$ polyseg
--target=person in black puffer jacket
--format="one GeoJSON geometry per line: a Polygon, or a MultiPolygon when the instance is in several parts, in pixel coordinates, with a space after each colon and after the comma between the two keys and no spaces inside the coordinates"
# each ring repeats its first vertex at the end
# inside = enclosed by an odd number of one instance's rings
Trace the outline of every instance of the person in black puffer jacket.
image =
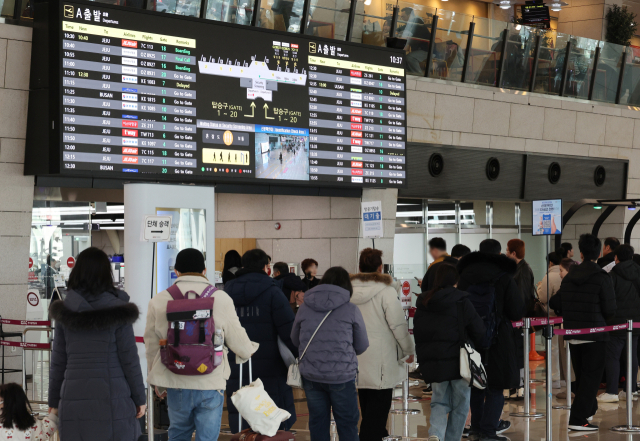
{"type": "MultiPolygon", "coordinates": [[[[281,429],[288,430],[296,422],[296,414],[292,389],[286,383],[288,369],[281,356],[278,345],[278,336],[294,355],[298,357],[298,348],[292,343],[291,333],[295,317],[284,294],[267,274],[268,257],[264,251],[256,249],[246,252],[242,257],[243,268],[236,273],[237,277],[225,285],[225,291],[232,298],[241,324],[245,329],[251,341],[259,343],[259,348],[252,358],[253,380],[260,378],[264,385],[265,390],[278,407],[290,413],[291,417],[282,424],[281,429]]],[[[232,394],[240,388],[239,379],[239,366],[236,362],[235,354],[229,350],[228,359],[231,371],[226,390],[229,425],[233,433],[239,433],[238,412],[231,400],[232,394]]],[[[248,369],[244,369],[243,385],[249,384],[248,369]]],[[[242,429],[249,428],[244,421],[242,429]]]]}
{"type": "Polygon", "coordinates": [[[471,430],[481,435],[483,439],[505,440],[505,437],[497,435],[498,426],[502,430],[508,428],[511,423],[500,420],[504,405],[503,389],[518,388],[520,377],[516,357],[516,344],[510,321],[520,320],[525,315],[525,306],[520,292],[513,278],[517,266],[514,261],[501,254],[501,244],[493,239],[486,239],[480,243],[480,251],[471,253],[462,258],[457,267],[460,274],[458,289],[465,291],[470,287],[480,285],[493,285],[495,290],[495,305],[497,324],[492,343],[482,356],[487,373],[488,386],[484,391],[472,387],[471,398],[471,430]]]}
{"type": "MultiPolygon", "coordinates": [[[[616,250],[615,265],[610,273],[616,296],[616,313],[613,319],[607,320],[607,324],[611,325],[627,323],[627,320],[640,321],[640,267],[632,260],[634,253],[633,247],[629,245],[621,245],[616,250]]],[[[606,393],[600,396],[611,395],[611,401],[618,400],[618,381],[620,377],[620,357],[626,347],[627,330],[611,331],[609,343],[607,342],[605,371],[607,388],[606,393]]],[[[632,371],[637,373],[638,369],[637,351],[633,351],[632,364],[632,371]]],[[[634,330],[632,347],[637,349],[639,330],[634,330]]],[[[632,391],[637,391],[637,383],[632,381],[632,391]]]]}
{"type": "MultiPolygon", "coordinates": [[[[549,301],[549,305],[562,318],[565,329],[595,328],[607,326],[606,320],[614,318],[616,310],[616,298],[611,278],[596,262],[601,250],[601,240],[590,234],[582,234],[579,240],[579,247],[583,263],[573,267],[563,280],[559,290],[549,301]]],[[[569,420],[569,429],[581,431],[597,431],[598,427],[589,423],[588,418],[595,414],[598,407],[596,397],[605,366],[606,350],[609,333],[594,333],[594,334],[566,336],[564,340],[569,340],[571,344],[571,358],[576,378],[577,387],[575,391],[575,399],[572,405],[569,420]]]]}
{"type": "Polygon", "coordinates": [[[417,302],[417,309],[414,319],[414,334],[417,358],[424,381],[431,384],[432,390],[429,437],[436,436],[443,441],[457,440],[461,438],[469,408],[471,389],[468,382],[460,377],[460,341],[470,341],[479,348],[485,335],[485,325],[468,298],[468,294],[455,288],[458,281],[458,273],[455,267],[443,262],[437,270],[433,289],[426,293],[421,294],[417,302]],[[464,329],[465,335],[460,336],[460,325],[464,329]]]}
{"type": "Polygon", "coordinates": [[[90,247],[81,252],[70,275],[65,299],[52,302],[50,309],[51,318],[56,321],[49,374],[49,408],[59,414],[59,426],[60,438],[65,441],[138,441],[142,428],[136,419],[144,416],[146,399],[145,388],[132,324],[139,318],[139,311],[136,305],[129,302],[129,296],[123,291],[114,289],[110,262],[106,254],[95,247],[90,247]]]}

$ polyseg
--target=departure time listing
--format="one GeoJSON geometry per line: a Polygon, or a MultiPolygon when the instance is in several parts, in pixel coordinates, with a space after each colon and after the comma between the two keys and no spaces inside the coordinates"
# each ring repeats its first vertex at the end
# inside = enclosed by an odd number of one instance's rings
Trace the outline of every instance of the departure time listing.
{"type": "Polygon", "coordinates": [[[157,176],[192,176],[197,180],[265,180],[316,183],[320,185],[395,187],[406,187],[406,96],[403,54],[388,50],[293,34],[269,33],[253,28],[179,19],[166,14],[146,14],[122,8],[95,4],[63,4],[60,25],[60,129],[62,174],[96,176],[153,174],[157,176]],[[219,44],[224,40],[235,44],[219,44]]]}

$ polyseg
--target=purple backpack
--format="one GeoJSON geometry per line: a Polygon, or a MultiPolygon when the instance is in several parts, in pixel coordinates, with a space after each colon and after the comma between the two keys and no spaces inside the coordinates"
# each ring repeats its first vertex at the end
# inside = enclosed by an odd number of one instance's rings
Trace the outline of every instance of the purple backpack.
{"type": "Polygon", "coordinates": [[[167,319],[169,323],[166,345],[161,346],[161,361],[173,374],[191,376],[209,374],[221,363],[214,356],[214,343],[215,325],[212,312],[215,299],[210,297],[217,289],[210,284],[199,296],[193,291],[189,291],[185,297],[175,283],[167,290],[173,299],[167,303],[167,319]],[[196,299],[188,299],[190,293],[196,294],[196,299]]]}

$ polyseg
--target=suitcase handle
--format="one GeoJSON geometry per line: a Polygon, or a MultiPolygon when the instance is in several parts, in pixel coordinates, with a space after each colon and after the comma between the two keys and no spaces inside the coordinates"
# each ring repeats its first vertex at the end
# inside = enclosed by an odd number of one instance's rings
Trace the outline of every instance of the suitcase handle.
{"type": "MultiPolygon", "coordinates": [[[[243,367],[244,363],[243,363],[239,365],[239,389],[243,388],[242,387],[242,385],[243,367]]],[[[252,381],[252,361],[250,357],[248,361],[249,369],[249,385],[252,381]]],[[[239,425],[238,427],[241,432],[239,433],[243,433],[242,428],[242,417],[239,411],[238,410],[239,416],[239,425]]],[[[255,439],[255,435],[253,438],[246,438],[246,435],[245,438],[241,438],[241,440],[252,441],[255,439]]],[[[248,431],[251,429],[246,429],[244,430],[248,431]]]]}

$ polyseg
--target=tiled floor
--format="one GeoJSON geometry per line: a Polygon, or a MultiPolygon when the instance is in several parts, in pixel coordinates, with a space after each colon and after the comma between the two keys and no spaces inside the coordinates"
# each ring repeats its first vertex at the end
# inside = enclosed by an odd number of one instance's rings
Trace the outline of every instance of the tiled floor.
{"type": "MultiPolygon", "coordinates": [[[[610,431],[611,426],[626,424],[626,402],[601,405],[593,420],[593,424],[600,425],[600,431],[587,434],[580,432],[568,432],[567,427],[569,410],[552,410],[552,440],[565,441],[577,438],[582,440],[597,441],[631,441],[632,436],[617,433],[610,431]]],[[[523,401],[506,401],[502,418],[512,422],[511,428],[503,434],[513,441],[537,441],[545,439],[546,427],[546,418],[531,419],[514,417],[508,415],[513,412],[523,412],[523,401]]],[[[430,399],[424,398],[417,402],[411,403],[410,407],[422,410],[420,415],[408,417],[409,439],[426,439],[428,435],[428,422],[430,410],[430,399]]],[[[298,419],[294,427],[297,432],[296,441],[309,441],[308,422],[308,411],[301,392],[296,391],[298,419]]],[[[531,408],[539,413],[545,413],[545,383],[532,383],[532,393],[531,408]]],[[[399,435],[403,434],[403,416],[392,416],[389,420],[390,433],[399,435]]],[[[531,362],[531,369],[538,378],[543,375],[544,364],[531,362]]],[[[640,401],[634,403],[633,415],[634,423],[640,425],[640,401]]],[[[566,405],[566,400],[558,400],[555,395],[565,389],[554,389],[553,405],[566,405]]],[[[412,392],[419,394],[422,388],[413,388],[412,392]]],[[[219,440],[229,440],[230,436],[222,435],[219,440]]],[[[226,413],[223,417],[223,424],[226,423],[226,413]]],[[[640,432],[635,438],[640,441],[640,432]]]]}

